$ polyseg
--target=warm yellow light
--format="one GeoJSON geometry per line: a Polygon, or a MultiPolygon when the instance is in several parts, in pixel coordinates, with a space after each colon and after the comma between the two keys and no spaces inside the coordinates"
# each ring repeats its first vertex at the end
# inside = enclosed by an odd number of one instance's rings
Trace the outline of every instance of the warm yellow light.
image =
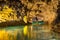
{"type": "Polygon", "coordinates": [[[26,26],[23,28],[23,32],[25,36],[26,35],[28,34],[28,26],[26,26]]]}
{"type": "Polygon", "coordinates": [[[24,16],[23,19],[24,22],[27,23],[27,16],[24,16]]]}

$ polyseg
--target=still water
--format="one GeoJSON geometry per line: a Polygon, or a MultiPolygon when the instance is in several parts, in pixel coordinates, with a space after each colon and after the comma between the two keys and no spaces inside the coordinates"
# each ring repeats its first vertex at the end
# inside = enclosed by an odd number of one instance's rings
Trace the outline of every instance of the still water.
{"type": "Polygon", "coordinates": [[[2,28],[0,29],[0,40],[60,40],[60,38],[59,35],[57,33],[55,33],[53,31],[48,31],[48,29],[44,29],[44,27],[39,25],[25,25],[25,26],[9,26],[10,27],[2,28]],[[26,34],[24,35],[24,32],[23,31],[24,31],[24,27],[26,27],[27,26],[27,31],[25,31],[26,34]],[[27,32],[28,31],[28,32],[27,32]]]}

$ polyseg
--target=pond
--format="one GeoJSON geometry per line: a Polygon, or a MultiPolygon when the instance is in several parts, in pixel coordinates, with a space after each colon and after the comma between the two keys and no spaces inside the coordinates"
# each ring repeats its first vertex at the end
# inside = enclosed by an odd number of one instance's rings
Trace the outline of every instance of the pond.
{"type": "Polygon", "coordinates": [[[52,32],[54,31],[49,31],[46,29],[44,29],[44,26],[38,25],[34,25],[30,24],[32,25],[19,26],[11,26],[4,28],[0,29],[0,40],[60,40],[59,35],[58,37],[59,34],[52,32]],[[25,30],[25,35],[24,33],[25,30]]]}

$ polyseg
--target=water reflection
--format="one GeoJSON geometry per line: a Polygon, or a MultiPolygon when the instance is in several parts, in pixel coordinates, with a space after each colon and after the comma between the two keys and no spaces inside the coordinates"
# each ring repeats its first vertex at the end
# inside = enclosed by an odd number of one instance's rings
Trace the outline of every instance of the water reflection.
{"type": "Polygon", "coordinates": [[[48,40],[53,37],[52,36],[51,33],[52,35],[51,31],[46,31],[48,30],[44,29],[44,26],[40,26],[39,24],[39,26],[35,25],[29,25],[32,26],[31,35],[31,39],[34,40],[48,40]]]}
{"type": "Polygon", "coordinates": [[[47,25],[29,25],[30,29],[31,40],[59,40],[60,39],[59,35],[60,36],[59,34],[54,32],[47,27],[45,26],[47,25]]]}
{"type": "Polygon", "coordinates": [[[24,25],[26,26],[21,26],[11,27],[13,26],[1,29],[0,30],[0,40],[59,40],[60,39],[58,35],[57,37],[58,34],[53,32],[53,31],[46,29],[46,27],[45,26],[35,25],[24,25]],[[26,33],[25,35],[23,31],[24,31],[25,28],[25,33],[26,33]]]}

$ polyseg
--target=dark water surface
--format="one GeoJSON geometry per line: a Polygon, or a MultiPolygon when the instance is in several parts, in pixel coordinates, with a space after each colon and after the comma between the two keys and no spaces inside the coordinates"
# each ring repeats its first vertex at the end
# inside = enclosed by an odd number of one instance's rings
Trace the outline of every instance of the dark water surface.
{"type": "MultiPolygon", "coordinates": [[[[8,40],[60,40],[60,35],[59,34],[52,31],[47,31],[45,29],[44,30],[42,26],[36,26],[36,25],[34,26],[34,25],[25,25],[25,26],[10,26],[10,27],[2,28],[2,29],[0,29],[0,35],[1,35],[1,31],[3,32],[2,34],[4,33],[5,36],[8,35],[7,39],[5,39],[5,37],[2,35],[3,38],[2,40],[4,39],[4,40],[7,40],[8,39],[8,40]],[[28,27],[28,32],[30,32],[27,35],[24,35],[23,30],[24,27],[27,26],[28,27]],[[5,35],[5,33],[8,33],[5,35]],[[4,33],[4,32],[6,32],[4,33]],[[29,34],[29,36],[28,35],[29,34]]],[[[1,38],[0,39],[1,39],[1,38]]]]}

